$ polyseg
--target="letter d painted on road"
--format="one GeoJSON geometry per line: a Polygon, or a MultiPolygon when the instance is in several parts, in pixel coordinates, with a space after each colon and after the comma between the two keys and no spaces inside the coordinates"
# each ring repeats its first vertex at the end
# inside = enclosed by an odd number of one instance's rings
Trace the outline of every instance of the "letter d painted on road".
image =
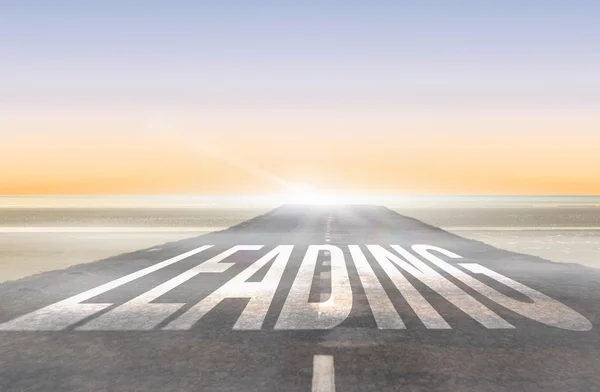
{"type": "Polygon", "coordinates": [[[329,245],[310,245],[306,253],[294,282],[275,326],[275,330],[324,329],[331,329],[342,323],[351,312],[353,299],[348,273],[342,250],[335,246],[329,245]],[[326,302],[312,303],[308,302],[317,260],[320,251],[329,251],[331,255],[331,296],[326,302]]]}

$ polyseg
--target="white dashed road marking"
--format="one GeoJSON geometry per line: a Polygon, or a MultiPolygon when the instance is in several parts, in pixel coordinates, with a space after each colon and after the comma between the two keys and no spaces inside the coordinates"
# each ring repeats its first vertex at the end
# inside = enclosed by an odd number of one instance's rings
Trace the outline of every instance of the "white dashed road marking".
{"type": "Polygon", "coordinates": [[[335,378],[334,361],[333,356],[327,355],[315,355],[313,361],[312,392],[335,392],[335,378]]]}

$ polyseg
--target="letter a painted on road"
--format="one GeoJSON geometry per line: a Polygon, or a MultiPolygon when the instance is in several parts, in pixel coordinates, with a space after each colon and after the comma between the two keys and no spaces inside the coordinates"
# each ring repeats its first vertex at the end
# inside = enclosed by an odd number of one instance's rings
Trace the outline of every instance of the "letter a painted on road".
{"type": "Polygon", "coordinates": [[[245,330],[257,330],[261,328],[292,251],[294,245],[280,245],[254,263],[186,312],[162,329],[169,330],[188,330],[201,318],[226,298],[251,298],[232,329],[245,330]],[[247,282],[253,275],[270,262],[274,258],[276,258],[262,281],[258,282],[247,282]]]}

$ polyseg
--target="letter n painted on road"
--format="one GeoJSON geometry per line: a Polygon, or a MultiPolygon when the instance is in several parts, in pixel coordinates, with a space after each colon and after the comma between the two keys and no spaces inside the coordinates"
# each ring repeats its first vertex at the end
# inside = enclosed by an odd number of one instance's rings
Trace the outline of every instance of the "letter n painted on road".
{"type": "MultiPolygon", "coordinates": [[[[421,281],[448,301],[487,328],[494,329],[509,329],[514,327],[502,318],[479,302],[405,249],[397,245],[390,246],[399,253],[405,260],[377,245],[369,245],[368,248],[386,271],[391,272],[389,266],[386,267],[390,260],[399,267],[421,281]]],[[[427,328],[433,328],[426,322],[437,321],[433,316],[440,315],[432,309],[430,305],[426,306],[414,300],[421,299],[420,295],[412,298],[403,293],[408,302],[425,324],[427,328]]],[[[393,277],[392,280],[397,280],[399,276],[393,277]]]]}

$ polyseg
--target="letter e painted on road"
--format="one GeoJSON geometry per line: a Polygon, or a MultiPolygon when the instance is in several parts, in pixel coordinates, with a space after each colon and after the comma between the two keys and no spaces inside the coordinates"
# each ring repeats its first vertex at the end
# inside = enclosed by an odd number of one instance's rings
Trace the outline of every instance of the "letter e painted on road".
{"type": "Polygon", "coordinates": [[[29,313],[7,322],[0,324],[0,330],[16,330],[56,331],[64,329],[113,305],[112,303],[81,303],[106,292],[128,283],[199,253],[207,249],[212,247],[212,245],[205,245],[179,255],[150,266],[68,298],[33,312],[29,313]]]}
{"type": "Polygon", "coordinates": [[[159,285],[148,291],[77,328],[79,330],[151,330],[182,307],[185,303],[154,303],[153,301],[201,273],[221,273],[230,268],[235,263],[221,263],[228,257],[240,251],[253,251],[262,249],[262,245],[237,245],[227,250],[159,285]]]}

